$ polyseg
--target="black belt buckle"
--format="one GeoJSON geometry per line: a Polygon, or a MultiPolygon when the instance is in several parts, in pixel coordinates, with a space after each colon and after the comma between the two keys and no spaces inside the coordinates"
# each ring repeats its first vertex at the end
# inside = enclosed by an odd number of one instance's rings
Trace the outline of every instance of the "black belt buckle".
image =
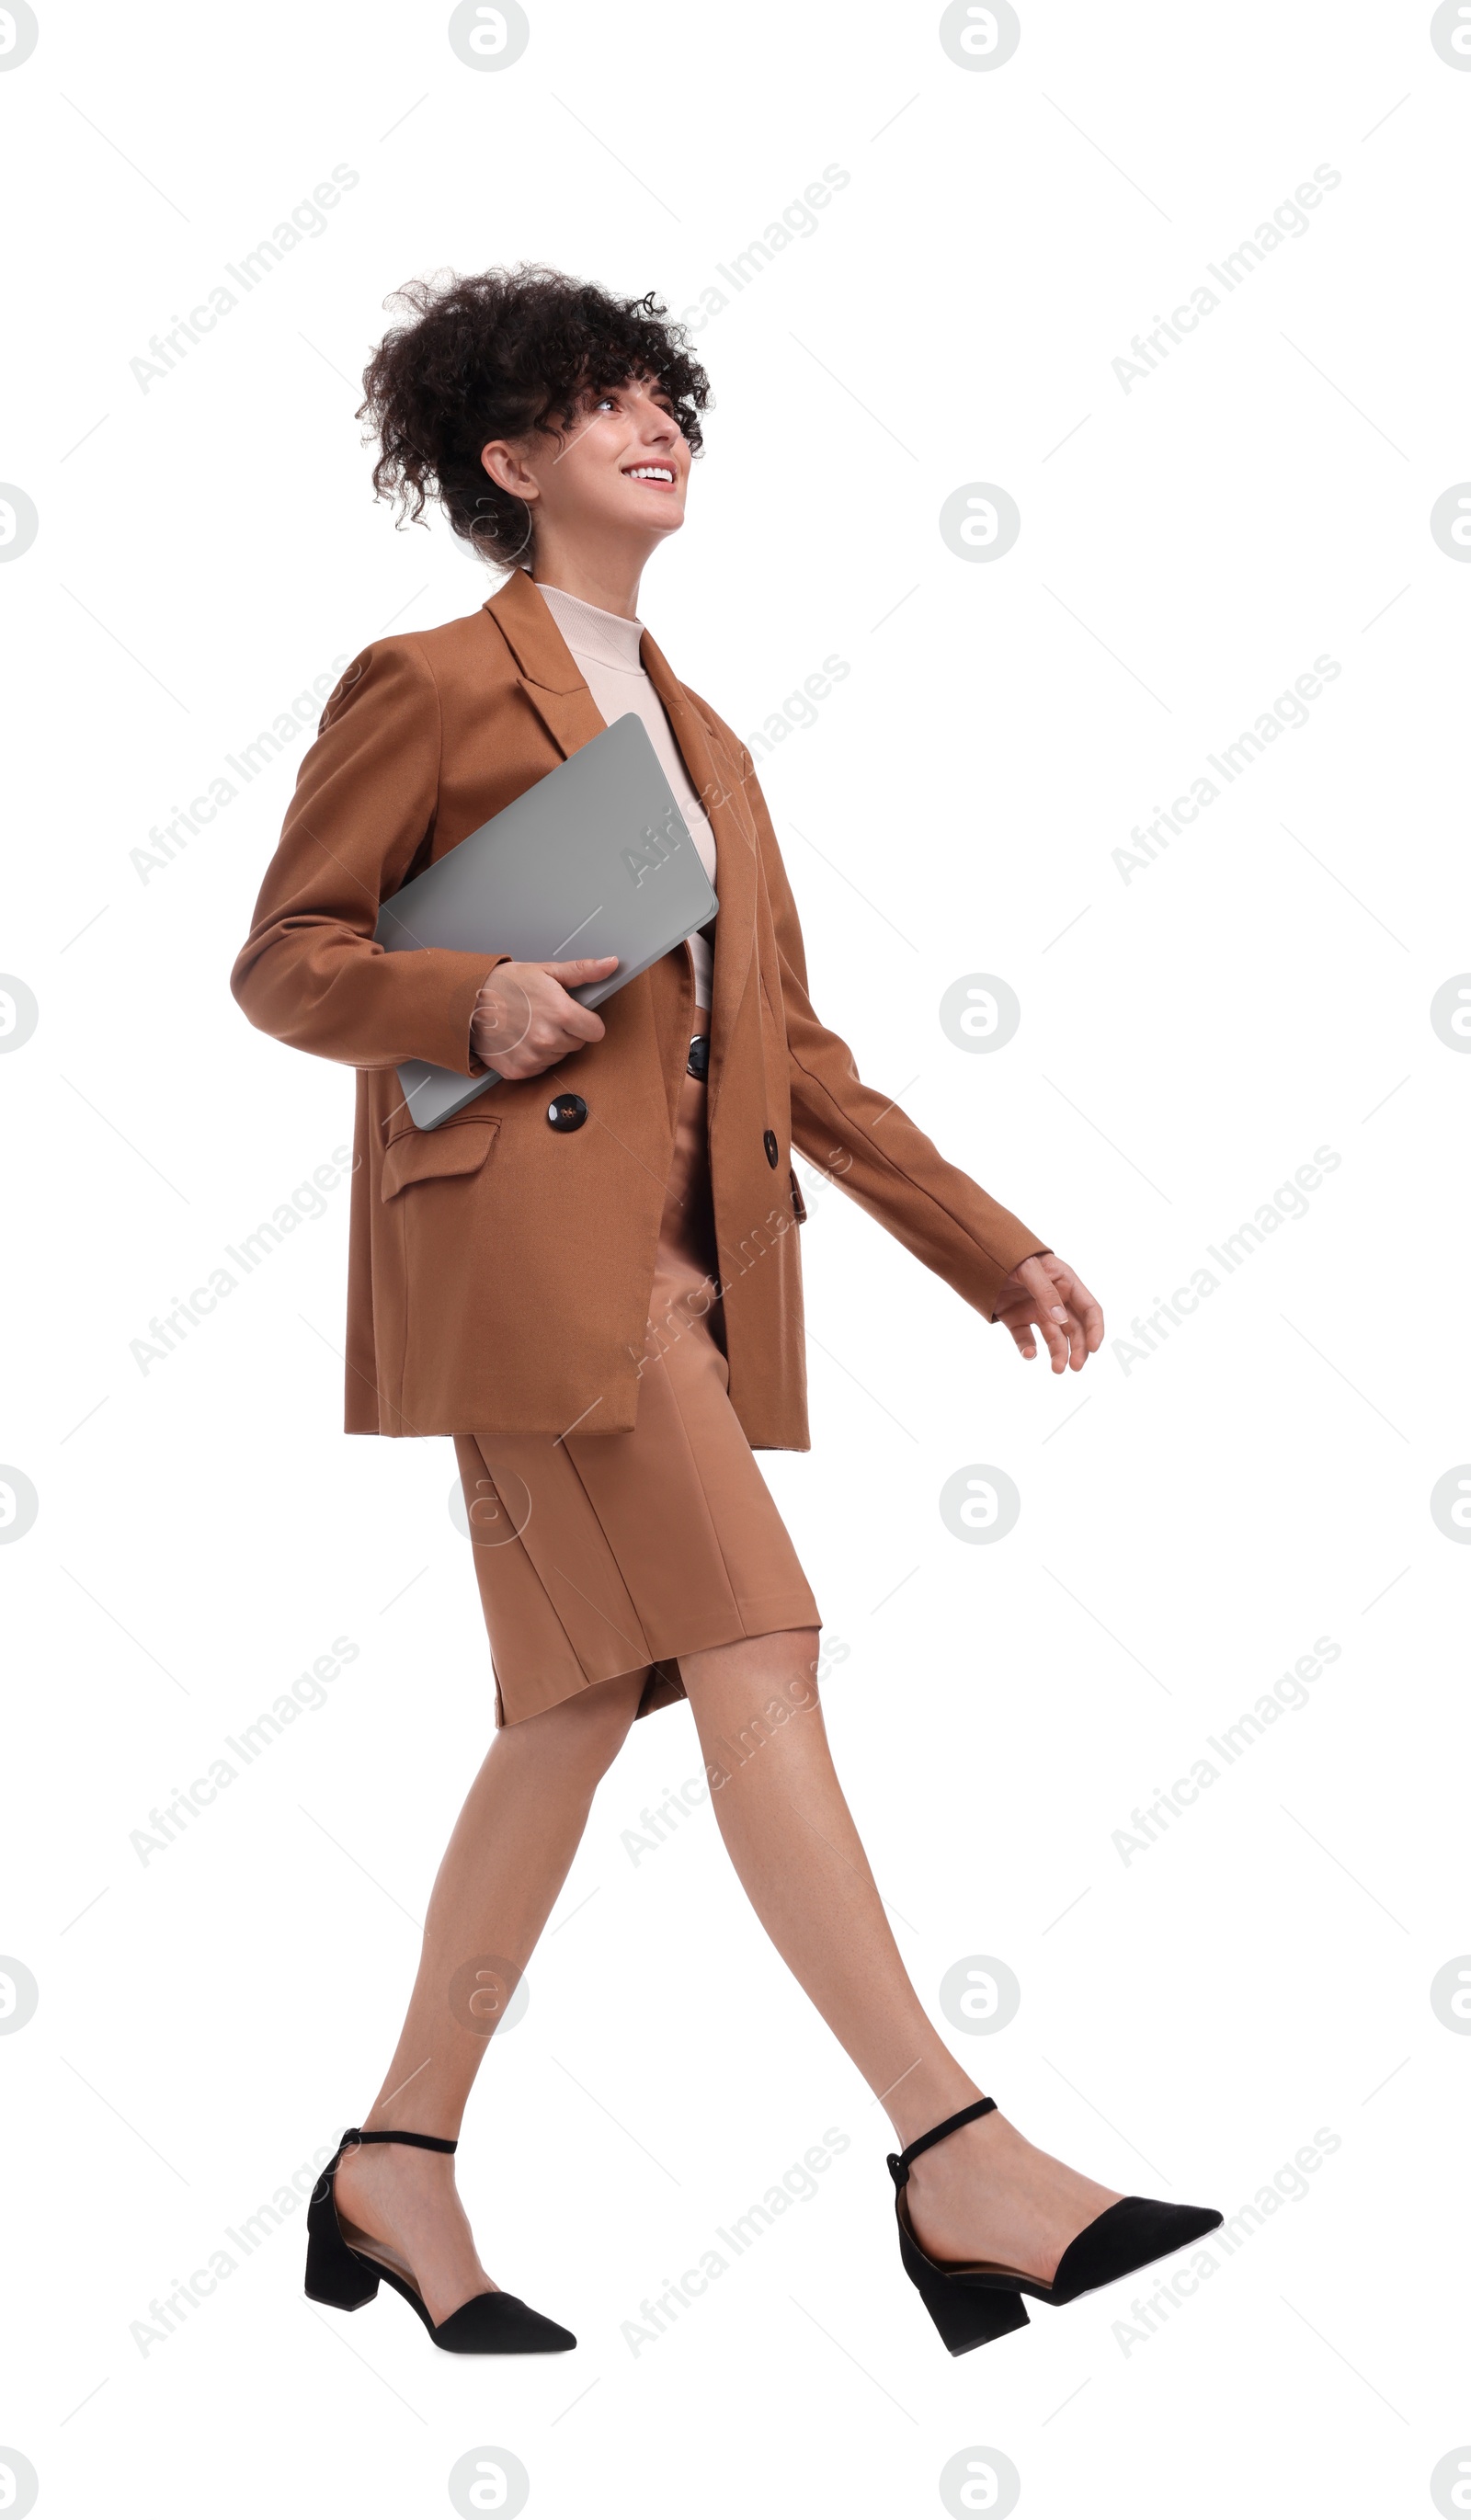
{"type": "Polygon", "coordinates": [[[709,1034],[691,1036],[687,1062],[687,1073],[700,1081],[704,1081],[707,1076],[709,1060],[709,1034]]]}

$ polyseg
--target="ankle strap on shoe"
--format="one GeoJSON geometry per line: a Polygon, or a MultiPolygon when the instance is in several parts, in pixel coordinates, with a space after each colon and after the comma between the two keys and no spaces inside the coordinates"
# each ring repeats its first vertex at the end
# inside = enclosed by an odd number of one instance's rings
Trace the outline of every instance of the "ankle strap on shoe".
{"type": "Polygon", "coordinates": [[[343,2134],[339,2149],[344,2151],[348,2146],[360,2143],[393,2142],[449,2154],[456,2152],[458,2139],[443,2138],[417,2132],[348,2128],[343,2134]]]}
{"type": "Polygon", "coordinates": [[[914,2160],[930,2147],[966,2124],[996,2109],[997,2104],[993,2097],[982,2097],[917,2138],[900,2153],[887,2155],[887,2163],[897,2187],[902,2188],[907,2182],[910,2167],[914,2160]]]}

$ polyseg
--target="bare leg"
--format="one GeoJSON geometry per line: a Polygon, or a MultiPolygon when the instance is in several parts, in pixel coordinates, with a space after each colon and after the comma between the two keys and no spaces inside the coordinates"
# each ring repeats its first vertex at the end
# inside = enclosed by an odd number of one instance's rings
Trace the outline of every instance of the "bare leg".
{"type": "MultiPolygon", "coordinates": [[[[786,1631],[679,1658],[712,1783],[712,1804],[732,1862],[770,1938],[886,2109],[901,2146],[982,2094],[935,2031],[909,1979],[832,1764],[814,1676],[819,1645],[816,1631],[786,1631]]],[[[937,2258],[988,2261],[1049,2279],[1068,2241],[1118,2197],[1029,2144],[998,2110],[964,2128],[914,2163],[908,2191],[911,2219],[921,2243],[937,2258]]]]}
{"type": "MultiPolygon", "coordinates": [[[[596,1786],[621,1745],[639,1703],[643,1674],[607,1682],[498,1732],[458,1819],[433,1886],[416,1983],[393,2060],[363,2125],[458,2137],[466,2101],[495,2026],[496,2010],[513,1993],[554,1906],[581,1839],[596,1786]]],[[[496,2288],[483,2268],[455,2186],[453,2157],[386,2144],[356,2148],[341,2164],[334,2183],[340,2219],[416,2282],[436,2324],[474,2293],[496,2288]]]]}

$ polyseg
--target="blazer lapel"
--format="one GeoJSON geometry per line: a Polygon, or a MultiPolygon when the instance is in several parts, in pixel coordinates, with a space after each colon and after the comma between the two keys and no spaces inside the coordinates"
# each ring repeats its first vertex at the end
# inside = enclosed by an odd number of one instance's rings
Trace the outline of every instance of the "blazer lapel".
{"type": "Polygon", "coordinates": [[[715,885],[720,907],[716,922],[711,1021],[709,1107],[712,1112],[718,1098],[726,1049],[743,994],[755,946],[756,911],[756,840],[736,763],[727,761],[723,745],[717,750],[694,704],[679,683],[646,628],[641,644],[641,660],[668,715],[688,775],[709,817],[716,839],[717,859],[715,885]]]}
{"type": "Polygon", "coordinates": [[[495,620],[516,663],[528,699],[562,755],[568,757],[606,726],[549,608],[529,575],[517,567],[483,608],[495,620]]]}

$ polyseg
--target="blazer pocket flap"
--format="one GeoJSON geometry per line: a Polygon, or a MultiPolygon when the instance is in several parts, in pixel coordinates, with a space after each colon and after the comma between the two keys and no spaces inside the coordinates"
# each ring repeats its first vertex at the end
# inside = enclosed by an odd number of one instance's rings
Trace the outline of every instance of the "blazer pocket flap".
{"type": "Polygon", "coordinates": [[[384,1153],[379,1195],[383,1202],[396,1196],[405,1187],[422,1181],[476,1173],[483,1164],[502,1123],[486,1114],[464,1118],[448,1120],[432,1131],[421,1131],[411,1123],[390,1141],[384,1153]]]}

